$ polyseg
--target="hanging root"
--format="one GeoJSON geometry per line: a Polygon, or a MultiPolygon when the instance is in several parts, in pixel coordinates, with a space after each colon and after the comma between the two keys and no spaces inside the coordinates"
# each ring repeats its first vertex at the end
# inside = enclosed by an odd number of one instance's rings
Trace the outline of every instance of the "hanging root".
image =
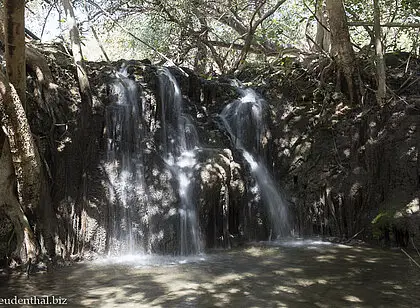
{"type": "Polygon", "coordinates": [[[16,189],[14,171],[11,158],[10,149],[7,140],[4,144],[3,149],[0,153],[0,198],[1,202],[0,205],[13,224],[14,232],[16,236],[17,246],[15,252],[11,255],[25,262],[30,259],[35,260],[37,253],[37,247],[33,233],[27,218],[21,206],[15,193],[16,189]]]}

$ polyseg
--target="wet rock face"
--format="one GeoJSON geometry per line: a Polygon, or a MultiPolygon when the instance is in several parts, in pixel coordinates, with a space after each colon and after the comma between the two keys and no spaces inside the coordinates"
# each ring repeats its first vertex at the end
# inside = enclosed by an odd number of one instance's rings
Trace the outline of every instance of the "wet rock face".
{"type": "MultiPolygon", "coordinates": [[[[42,206],[36,216],[39,221],[31,221],[36,228],[38,238],[42,238],[41,250],[52,258],[69,258],[76,255],[119,253],[132,249],[158,253],[179,253],[180,197],[176,171],[172,170],[165,159],[163,141],[163,108],[159,85],[158,68],[139,61],[121,61],[111,65],[107,63],[90,63],[90,78],[93,94],[92,113],[83,116],[74,68],[67,59],[62,67],[49,60],[58,86],[54,98],[46,104],[34,79],[28,78],[28,112],[32,129],[36,135],[44,169],[42,206]],[[126,88],[135,84],[135,101],[131,107],[114,112],[126,88]],[[129,129],[138,131],[129,138],[122,138],[120,132],[129,129]],[[125,66],[125,80],[121,82],[117,72],[125,66]],[[81,116],[87,117],[86,126],[82,129],[81,116]],[[127,202],[127,186],[133,187],[127,202]],[[126,169],[124,165],[137,164],[136,168],[126,169]],[[110,142],[115,148],[110,156],[110,142]],[[122,154],[122,148],[128,151],[129,155],[122,154]],[[114,90],[118,82],[120,91],[114,90]],[[134,108],[139,115],[133,116],[134,108]]],[[[191,179],[194,202],[197,208],[200,237],[206,247],[229,246],[234,242],[258,238],[257,234],[266,233],[259,217],[264,215],[257,202],[250,201],[250,176],[245,163],[237,151],[232,149],[228,134],[222,129],[218,115],[227,103],[239,96],[238,92],[225,80],[202,80],[188,70],[189,76],[185,76],[176,69],[170,68],[181,88],[183,103],[183,112],[196,127],[200,150],[196,150],[196,160],[191,179]]],[[[7,219],[1,219],[0,257],[7,255],[9,223],[7,219]]]]}
{"type": "MultiPolygon", "coordinates": [[[[106,67],[95,70],[94,86],[96,99],[95,122],[92,126],[98,127],[96,139],[99,146],[96,151],[96,162],[100,167],[91,169],[89,179],[89,203],[85,219],[84,241],[89,249],[98,252],[128,250],[130,245],[145,252],[164,253],[179,253],[180,234],[179,230],[181,201],[178,190],[177,174],[170,168],[165,160],[162,132],[164,125],[162,115],[164,111],[159,91],[158,69],[149,65],[134,61],[120,65],[126,65],[127,77],[135,82],[138,88],[136,95],[139,118],[135,125],[140,127],[136,158],[139,162],[144,189],[137,199],[131,201],[130,210],[123,201],[123,193],[117,187],[113,187],[105,166],[110,163],[107,154],[107,144],[109,140],[109,128],[106,123],[107,113],[120,99],[113,89],[117,76],[118,65],[112,69],[106,67]]],[[[206,248],[221,246],[228,247],[234,242],[257,238],[264,239],[260,234],[267,234],[263,225],[264,215],[258,207],[258,201],[248,205],[250,176],[245,164],[233,150],[228,136],[221,126],[218,114],[229,101],[238,96],[234,88],[226,82],[208,81],[200,80],[192,73],[187,77],[175,69],[169,69],[180,84],[184,105],[183,110],[196,127],[200,147],[195,154],[195,163],[191,180],[193,199],[197,209],[200,238],[206,248]],[[253,209],[247,211],[247,206],[253,209]]],[[[114,164],[122,164],[121,159],[117,159],[114,164]]],[[[117,172],[115,176],[119,177],[121,172],[117,172]]]]}
{"type": "Polygon", "coordinates": [[[232,238],[237,238],[244,235],[239,232],[244,228],[243,221],[240,221],[239,214],[241,211],[241,200],[245,200],[246,196],[245,180],[242,168],[234,159],[230,149],[203,149],[197,155],[198,162],[194,169],[195,169],[193,180],[195,194],[198,201],[201,232],[208,248],[220,246],[230,247],[232,238]]]}
{"type": "MultiPolygon", "coordinates": [[[[365,106],[351,106],[341,94],[328,87],[321,89],[311,85],[311,76],[307,75],[289,87],[286,80],[271,79],[266,82],[272,84],[264,90],[272,109],[273,163],[282,185],[288,191],[294,213],[296,230],[302,234],[320,234],[345,238],[350,238],[362,231],[357,238],[372,239],[374,226],[371,222],[382,213],[389,213],[392,217],[398,212],[404,212],[408,204],[415,202],[418,197],[419,183],[419,162],[417,154],[419,149],[418,108],[420,103],[418,87],[414,86],[404,91],[407,96],[404,101],[391,101],[382,108],[377,106],[373,97],[371,102],[368,98],[365,106]]],[[[414,218],[400,220],[390,224],[387,233],[414,234],[411,227],[401,227],[412,225],[417,214],[405,214],[414,218]]],[[[387,84],[397,92],[404,81],[390,73],[387,84]]],[[[397,238],[391,234],[391,245],[399,245],[392,237],[397,238]]]]}
{"type": "MultiPolygon", "coordinates": [[[[37,230],[44,240],[54,241],[46,250],[49,255],[65,257],[90,252],[101,254],[128,251],[132,248],[154,253],[179,253],[181,201],[177,171],[171,170],[165,157],[162,95],[159,91],[158,68],[139,61],[121,61],[117,63],[92,63],[90,67],[94,104],[86,132],[81,132],[79,96],[73,66],[54,67],[54,76],[60,76],[57,99],[42,105],[36,84],[29,80],[29,114],[32,130],[38,137],[38,144],[43,158],[46,185],[37,230]],[[115,107],[125,91],[115,92],[115,85],[120,78],[117,73],[123,65],[126,69],[125,83],[120,83],[123,89],[129,83],[136,84],[135,101],[136,116],[130,111],[123,115],[135,121],[127,125],[114,120],[115,132],[127,127],[138,130],[136,137],[121,140],[118,134],[111,138],[109,127],[110,110],[115,107]],[[110,138],[118,148],[123,144],[132,152],[126,157],[129,164],[135,162],[139,165],[130,171],[122,168],[123,156],[109,157],[110,138]],[[139,192],[132,194],[128,207],[123,190],[126,184],[139,192]],[[125,185],[115,185],[115,177],[123,182],[125,172],[130,173],[125,185]],[[112,163],[114,179],[107,170],[112,163]]],[[[418,201],[419,175],[419,99],[411,98],[404,104],[390,104],[387,110],[372,109],[364,111],[347,105],[339,93],[310,89],[301,98],[294,87],[284,88],[273,77],[262,90],[269,106],[262,112],[268,120],[260,155],[275,176],[277,186],[282,187],[288,192],[296,232],[302,234],[320,234],[350,237],[363,229],[370,233],[371,221],[384,209],[393,208],[395,219],[383,228],[383,238],[392,233],[390,239],[405,244],[413,235],[419,239],[418,207],[411,206],[418,201]],[[402,209],[410,205],[410,211],[402,209]]],[[[191,180],[192,199],[196,205],[201,240],[206,248],[232,246],[247,240],[267,240],[270,235],[270,223],[248,165],[240,151],[235,149],[219,116],[227,104],[239,98],[241,93],[225,79],[203,80],[187,70],[188,77],[175,68],[168,69],[180,85],[183,102],[183,111],[196,129],[200,147],[194,151],[191,180]]],[[[6,218],[0,218],[0,258],[7,254],[10,228],[6,218]]],[[[254,152],[256,131],[249,132],[246,149],[254,152]]],[[[238,130],[246,130],[246,125],[238,130]]]]}

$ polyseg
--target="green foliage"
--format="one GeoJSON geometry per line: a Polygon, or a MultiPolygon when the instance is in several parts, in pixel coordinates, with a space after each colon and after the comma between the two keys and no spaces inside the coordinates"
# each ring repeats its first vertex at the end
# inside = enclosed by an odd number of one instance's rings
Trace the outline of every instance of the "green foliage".
{"type": "MultiPolygon", "coordinates": [[[[240,0],[156,0],[152,1],[136,0],[131,1],[123,0],[108,1],[104,0],[74,1],[78,22],[87,29],[87,15],[92,16],[94,25],[112,60],[122,57],[139,58],[148,58],[155,62],[163,60],[151,48],[135,39],[119,27],[116,22],[157,50],[172,59],[175,63],[194,68],[194,65],[206,66],[206,72],[221,71],[229,71],[237,62],[249,33],[249,25],[262,17],[276,5],[277,0],[258,1],[240,0]]],[[[244,62],[269,63],[280,57],[285,46],[293,46],[306,51],[311,44],[307,37],[315,38],[317,29],[317,21],[313,14],[317,10],[321,9],[325,0],[287,0],[271,15],[258,25],[252,39],[251,48],[244,62]]],[[[380,0],[381,16],[382,23],[393,22],[401,23],[408,22],[420,22],[419,0],[380,0]]],[[[396,50],[413,51],[418,44],[418,29],[406,28],[383,28],[383,37],[385,52],[396,50]]],[[[48,12],[52,8],[51,18],[62,28],[65,21],[56,6],[41,0],[33,0],[28,4],[32,13],[27,15],[31,23],[30,29],[39,35],[48,12]]],[[[373,1],[345,0],[345,5],[348,21],[373,22],[373,1]]],[[[372,26],[368,27],[350,27],[351,41],[360,48],[371,45],[372,26]]],[[[47,30],[55,27],[47,26],[47,30]]]]}
{"type": "Polygon", "coordinates": [[[420,2],[417,0],[402,0],[401,5],[402,3],[402,8],[405,10],[412,10],[413,13],[417,13],[417,15],[420,15],[420,2]]]}
{"type": "Polygon", "coordinates": [[[371,223],[373,224],[382,225],[387,225],[390,221],[393,216],[393,213],[389,211],[384,211],[386,212],[381,212],[373,219],[371,223]]]}
{"type": "Polygon", "coordinates": [[[393,218],[395,214],[395,211],[383,211],[378,214],[372,221],[372,234],[375,239],[380,239],[383,235],[385,230],[390,228],[393,218]]]}
{"type": "MultiPolygon", "coordinates": [[[[398,23],[420,22],[420,18],[418,18],[419,12],[416,13],[414,8],[418,7],[418,0],[380,0],[379,2],[381,13],[381,24],[391,23],[389,22],[398,23]]],[[[385,52],[396,50],[402,50],[411,51],[413,47],[413,41],[417,40],[418,33],[417,29],[413,28],[384,27],[382,28],[383,36],[383,41],[385,52]]],[[[350,21],[360,21],[373,22],[373,1],[348,0],[345,1],[346,9],[348,13],[348,17],[350,21]]],[[[366,28],[360,27],[352,27],[351,35],[354,42],[361,47],[371,43],[369,35],[366,30],[366,28]]],[[[372,32],[373,28],[369,27],[372,32]]]]}
{"type": "MultiPolygon", "coordinates": [[[[140,16],[124,20],[124,25],[132,32],[146,42],[154,47],[160,52],[166,54],[170,54],[172,45],[168,44],[173,38],[174,33],[169,24],[163,22],[161,17],[157,16],[140,16]]],[[[152,50],[137,40],[121,32],[118,37],[119,43],[115,48],[122,47],[126,51],[130,50],[134,58],[148,58],[152,60],[160,60],[160,57],[152,50]]],[[[116,34],[114,30],[112,34],[116,34]]]]}

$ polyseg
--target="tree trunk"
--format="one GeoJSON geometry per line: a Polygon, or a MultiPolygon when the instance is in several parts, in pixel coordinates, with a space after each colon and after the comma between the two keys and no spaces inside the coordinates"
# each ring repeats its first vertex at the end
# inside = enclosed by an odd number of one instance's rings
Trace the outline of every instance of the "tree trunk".
{"type": "Polygon", "coordinates": [[[241,69],[244,65],[248,54],[251,48],[251,46],[254,36],[255,30],[252,28],[251,28],[248,33],[245,40],[243,49],[241,51],[240,55],[235,64],[234,69],[241,69]]]}
{"type": "Polygon", "coordinates": [[[353,48],[350,39],[344,7],[341,0],[326,0],[326,5],[328,13],[331,33],[332,53],[333,57],[335,57],[337,61],[339,74],[344,76],[341,85],[343,92],[347,93],[351,102],[354,104],[360,103],[360,77],[353,48]]]}
{"type": "Polygon", "coordinates": [[[328,24],[326,16],[326,9],[323,0],[321,0],[317,7],[316,6],[317,28],[315,40],[317,46],[316,47],[327,52],[331,51],[330,50],[331,42],[331,37],[330,33],[326,28],[328,24]]]}
{"type": "Polygon", "coordinates": [[[378,85],[376,96],[377,96],[377,101],[379,105],[383,104],[386,94],[386,75],[384,57],[382,42],[381,37],[382,37],[381,30],[380,19],[380,15],[379,0],[373,0],[374,10],[374,28],[375,42],[376,62],[378,85]]]}
{"type": "Polygon", "coordinates": [[[22,207],[31,209],[37,205],[39,201],[39,161],[32,138],[26,116],[17,94],[13,87],[5,83],[6,78],[0,71],[0,117],[3,128],[8,138],[13,145],[9,148],[9,141],[2,138],[2,150],[0,153],[0,207],[4,209],[7,215],[13,223],[18,245],[15,254],[19,256],[23,261],[28,261],[35,258],[37,254],[36,243],[30,225],[22,207]],[[20,203],[16,194],[16,179],[17,175],[20,203]]]}
{"type": "Polygon", "coordinates": [[[17,246],[16,250],[13,254],[13,258],[16,256],[24,262],[32,260],[35,260],[37,253],[37,247],[31,227],[26,216],[23,211],[15,193],[16,188],[15,179],[8,141],[6,140],[3,144],[3,148],[0,152],[0,208],[2,208],[13,224],[17,242],[17,246]]]}
{"type": "Polygon", "coordinates": [[[39,203],[40,183],[40,166],[38,154],[23,106],[25,102],[26,80],[25,37],[24,17],[25,0],[4,0],[4,13],[2,17],[4,29],[0,34],[4,36],[6,67],[7,73],[6,77],[0,70],[0,123],[8,139],[1,144],[2,149],[1,160],[0,200],[2,200],[0,204],[4,209],[14,225],[17,238],[18,253],[22,259],[30,260],[35,258],[37,254],[35,240],[29,223],[24,212],[33,212],[39,203]],[[15,175],[17,180],[17,195],[16,197],[15,175]],[[21,246],[25,251],[20,251],[21,246]]]}
{"type": "Polygon", "coordinates": [[[197,42],[197,52],[195,57],[194,66],[196,72],[200,74],[204,74],[206,71],[208,54],[207,56],[207,46],[202,42],[204,41],[208,41],[208,27],[207,22],[205,18],[199,10],[195,9],[195,11],[194,12],[200,23],[200,34],[198,35],[197,42]]]}
{"type": "MultiPolygon", "coordinates": [[[[82,113],[87,112],[89,113],[92,106],[92,98],[90,86],[86,69],[84,62],[79,31],[77,25],[75,17],[73,8],[69,0],[62,0],[67,22],[70,29],[70,37],[74,62],[77,70],[77,74],[80,91],[82,102],[82,113]]],[[[83,114],[82,115],[82,119],[87,117],[83,114]]],[[[85,124],[82,120],[82,124],[85,124]]]]}
{"type": "MultiPolygon", "coordinates": [[[[40,85],[44,95],[49,98],[46,99],[48,103],[51,99],[56,99],[57,90],[57,86],[53,80],[52,74],[47,63],[47,62],[41,53],[37,51],[37,49],[31,45],[25,44],[23,49],[19,49],[20,52],[17,56],[15,52],[15,55],[18,59],[23,61],[19,65],[19,69],[22,70],[27,68],[35,73],[37,80],[40,85]],[[26,51],[25,52],[24,56],[20,55],[22,50],[26,51]],[[22,65],[26,60],[26,65],[22,65]]],[[[4,7],[0,5],[0,42],[6,42],[5,29],[6,22],[5,15],[4,7]]],[[[10,65],[8,68],[9,71],[14,69],[13,65],[10,63],[14,61],[7,61],[10,65]]],[[[18,94],[21,99],[22,103],[24,103],[24,95],[18,94]]],[[[20,86],[26,88],[26,82],[19,85],[20,86]]],[[[16,86],[13,82],[13,78],[11,79],[9,74],[9,81],[16,86]]],[[[23,77],[26,81],[26,76],[24,73],[23,77]]],[[[24,36],[20,38],[24,41],[24,36]]],[[[12,47],[11,52],[15,51],[12,47]]],[[[23,91],[18,91],[19,93],[23,91]]]]}
{"type": "Polygon", "coordinates": [[[84,7],[86,14],[88,18],[88,23],[94,37],[97,43],[103,54],[106,61],[109,62],[110,62],[110,60],[104,47],[95,29],[91,20],[91,15],[88,10],[86,0],[84,3],[84,7]]]}
{"type": "Polygon", "coordinates": [[[17,92],[22,103],[25,104],[26,80],[25,51],[25,27],[24,18],[25,0],[4,0],[4,12],[5,50],[5,56],[7,71],[9,82],[13,84],[17,92]]]}
{"type": "Polygon", "coordinates": [[[25,101],[26,81],[25,45],[24,24],[24,9],[25,1],[6,1],[4,2],[5,12],[4,19],[6,55],[6,59],[7,77],[0,73],[0,109],[2,109],[2,126],[8,138],[13,162],[18,183],[18,191],[21,204],[25,211],[32,210],[38,206],[40,186],[39,184],[40,168],[39,158],[36,147],[34,143],[27,118],[23,106],[25,101]]]}
{"type": "Polygon", "coordinates": [[[25,210],[33,211],[38,206],[40,186],[39,184],[40,176],[40,164],[38,154],[24,109],[13,86],[9,86],[4,75],[0,71],[0,114],[2,114],[2,127],[8,138],[13,162],[18,183],[18,190],[20,202],[25,210]]]}

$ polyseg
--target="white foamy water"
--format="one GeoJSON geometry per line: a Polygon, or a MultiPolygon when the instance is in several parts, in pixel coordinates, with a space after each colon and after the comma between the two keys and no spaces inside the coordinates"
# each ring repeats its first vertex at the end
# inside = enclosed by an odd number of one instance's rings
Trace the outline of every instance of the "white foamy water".
{"type": "Polygon", "coordinates": [[[109,202],[109,215],[111,219],[109,230],[110,235],[109,244],[111,252],[128,253],[140,248],[147,252],[149,244],[144,245],[138,237],[139,229],[147,229],[147,221],[141,226],[133,223],[133,215],[142,211],[142,205],[147,204],[147,199],[142,152],[141,150],[142,130],[140,119],[139,96],[139,89],[135,81],[129,77],[125,65],[116,73],[114,82],[111,88],[115,101],[108,105],[105,112],[106,122],[105,129],[107,140],[107,146],[106,159],[104,163],[104,168],[109,180],[108,184],[109,202]]]}
{"type": "Polygon", "coordinates": [[[225,107],[220,115],[225,128],[229,134],[232,142],[236,148],[240,151],[250,167],[251,174],[257,184],[257,189],[261,194],[264,204],[267,208],[270,217],[272,228],[276,236],[288,233],[289,229],[288,215],[285,201],[276,182],[269,171],[263,159],[262,155],[263,145],[266,139],[267,129],[267,125],[264,120],[263,111],[266,107],[266,103],[256,92],[249,88],[245,89],[240,89],[242,96],[225,107]]]}
{"type": "Polygon", "coordinates": [[[193,169],[196,164],[195,149],[199,149],[198,134],[193,122],[183,111],[183,100],[180,88],[176,80],[167,68],[159,70],[160,93],[162,106],[162,132],[164,159],[177,180],[179,186],[178,191],[180,199],[180,206],[178,210],[179,218],[179,251],[181,255],[195,254],[200,253],[203,249],[199,231],[198,220],[196,212],[197,205],[193,198],[192,183],[193,169]]]}

